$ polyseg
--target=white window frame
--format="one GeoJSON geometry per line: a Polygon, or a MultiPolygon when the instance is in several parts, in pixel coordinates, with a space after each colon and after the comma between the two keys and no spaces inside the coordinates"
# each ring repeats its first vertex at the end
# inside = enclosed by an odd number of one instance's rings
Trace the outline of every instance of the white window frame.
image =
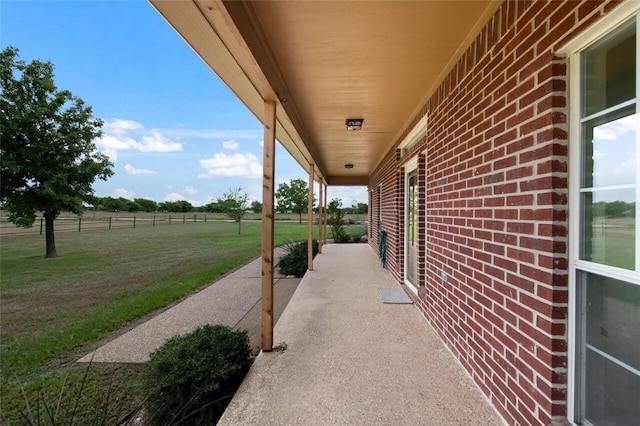
{"type": "Polygon", "coordinates": [[[401,156],[404,156],[409,150],[412,147],[426,134],[428,122],[428,115],[425,114],[413,128],[398,146],[401,150],[401,156]]]}
{"type": "MultiPolygon", "coordinates": [[[[569,144],[569,212],[569,302],[568,323],[567,418],[573,424],[580,419],[575,418],[578,395],[575,394],[580,390],[576,387],[576,366],[579,361],[576,356],[578,332],[578,307],[576,301],[576,275],[578,270],[597,274],[633,283],[640,283],[640,274],[637,270],[633,271],[595,263],[579,259],[580,236],[579,232],[580,210],[580,199],[579,195],[580,181],[581,141],[581,129],[580,104],[581,100],[580,67],[580,52],[611,32],[640,12],[640,2],[627,1],[614,10],[580,35],[568,43],[557,53],[569,56],[569,144]]],[[[636,70],[636,91],[640,90],[640,70],[636,70]]],[[[640,213],[640,209],[636,208],[636,224],[640,213]]],[[[640,253],[636,246],[636,259],[640,253]]],[[[640,262],[636,262],[636,268],[640,268],[640,262]]],[[[635,184],[640,187],[640,178],[635,184]]]]}

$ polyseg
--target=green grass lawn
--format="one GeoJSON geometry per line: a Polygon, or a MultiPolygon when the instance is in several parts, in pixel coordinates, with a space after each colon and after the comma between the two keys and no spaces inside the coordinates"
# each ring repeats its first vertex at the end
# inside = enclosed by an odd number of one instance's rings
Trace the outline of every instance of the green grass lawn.
{"type": "MultiPolygon", "coordinates": [[[[45,389],[49,398],[59,394],[59,387],[73,389],[83,382],[85,367],[75,365],[74,360],[89,351],[110,332],[135,323],[136,319],[176,301],[213,282],[217,278],[259,256],[261,251],[261,223],[257,221],[242,221],[242,234],[238,236],[236,224],[224,221],[211,221],[204,223],[181,223],[169,226],[128,229],[96,230],[89,232],[61,232],[56,234],[58,258],[45,260],[44,235],[2,235],[0,242],[0,355],[2,387],[1,414],[10,417],[9,412],[25,402],[17,380],[24,384],[30,399],[38,400],[37,391],[45,389]],[[61,385],[68,374],[66,385],[61,385]]],[[[84,393],[98,397],[105,395],[107,383],[114,392],[111,404],[121,400],[124,405],[116,416],[129,409],[135,398],[127,398],[128,388],[135,381],[130,378],[140,373],[135,366],[95,366],[90,369],[91,386],[85,385],[84,393]],[[113,383],[116,370],[119,378],[113,383]]],[[[307,225],[288,221],[276,223],[275,235],[276,245],[307,238],[307,225]]]]}

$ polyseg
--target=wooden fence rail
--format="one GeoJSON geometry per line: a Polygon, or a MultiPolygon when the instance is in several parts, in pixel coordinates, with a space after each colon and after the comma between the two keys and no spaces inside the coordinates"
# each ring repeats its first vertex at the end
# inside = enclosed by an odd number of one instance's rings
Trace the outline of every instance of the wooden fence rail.
{"type": "MultiPolygon", "coordinates": [[[[70,213],[64,214],[56,218],[54,226],[56,232],[83,232],[93,230],[104,230],[129,228],[163,226],[196,223],[203,223],[222,220],[227,221],[231,220],[224,213],[139,213],[115,212],[97,212],[87,211],[81,217],[70,213]]],[[[0,235],[43,234],[45,229],[44,218],[38,216],[32,227],[28,228],[17,227],[8,220],[8,213],[0,210],[0,235]]],[[[298,221],[300,217],[296,214],[277,214],[275,220],[298,221]]],[[[346,219],[351,222],[358,223],[366,221],[366,215],[347,215],[346,219]]],[[[261,214],[247,213],[242,220],[261,220],[261,214]]],[[[317,221],[317,215],[314,215],[314,221],[317,221]]],[[[306,216],[302,220],[306,224],[306,216]]]]}

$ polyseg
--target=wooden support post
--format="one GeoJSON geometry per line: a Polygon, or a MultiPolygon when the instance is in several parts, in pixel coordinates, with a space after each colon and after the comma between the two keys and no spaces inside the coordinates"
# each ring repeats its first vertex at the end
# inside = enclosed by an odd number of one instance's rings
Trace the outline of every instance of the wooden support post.
{"type": "Polygon", "coordinates": [[[310,163],[309,176],[308,199],[308,268],[311,272],[313,269],[313,204],[313,192],[315,169],[313,163],[310,163]]]}
{"type": "Polygon", "coordinates": [[[319,181],[319,195],[318,218],[318,253],[321,254],[323,245],[323,185],[322,181],[319,181]]]}
{"type": "Polygon", "coordinates": [[[324,238],[324,244],[328,243],[327,242],[327,214],[328,198],[327,189],[328,185],[325,185],[324,188],[324,230],[323,234],[324,238]]]}
{"type": "Polygon", "coordinates": [[[271,351],[273,346],[274,302],[274,213],[274,188],[275,154],[276,101],[265,101],[264,131],[263,166],[263,195],[262,200],[263,204],[262,215],[262,283],[261,287],[262,297],[262,319],[261,350],[266,351],[271,351]]]}

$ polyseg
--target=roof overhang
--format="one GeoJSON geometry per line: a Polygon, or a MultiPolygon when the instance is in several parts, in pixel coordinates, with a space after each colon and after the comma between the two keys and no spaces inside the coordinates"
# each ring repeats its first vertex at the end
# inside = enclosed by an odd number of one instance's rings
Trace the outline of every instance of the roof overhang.
{"type": "Polygon", "coordinates": [[[311,163],[315,164],[316,179],[331,185],[367,185],[371,175],[387,153],[397,145],[427,101],[502,2],[487,0],[457,1],[283,1],[149,0],[154,7],[262,123],[265,101],[277,101],[276,138],[306,171],[311,163]],[[347,118],[364,118],[363,130],[349,131],[344,123],[347,118]]]}

